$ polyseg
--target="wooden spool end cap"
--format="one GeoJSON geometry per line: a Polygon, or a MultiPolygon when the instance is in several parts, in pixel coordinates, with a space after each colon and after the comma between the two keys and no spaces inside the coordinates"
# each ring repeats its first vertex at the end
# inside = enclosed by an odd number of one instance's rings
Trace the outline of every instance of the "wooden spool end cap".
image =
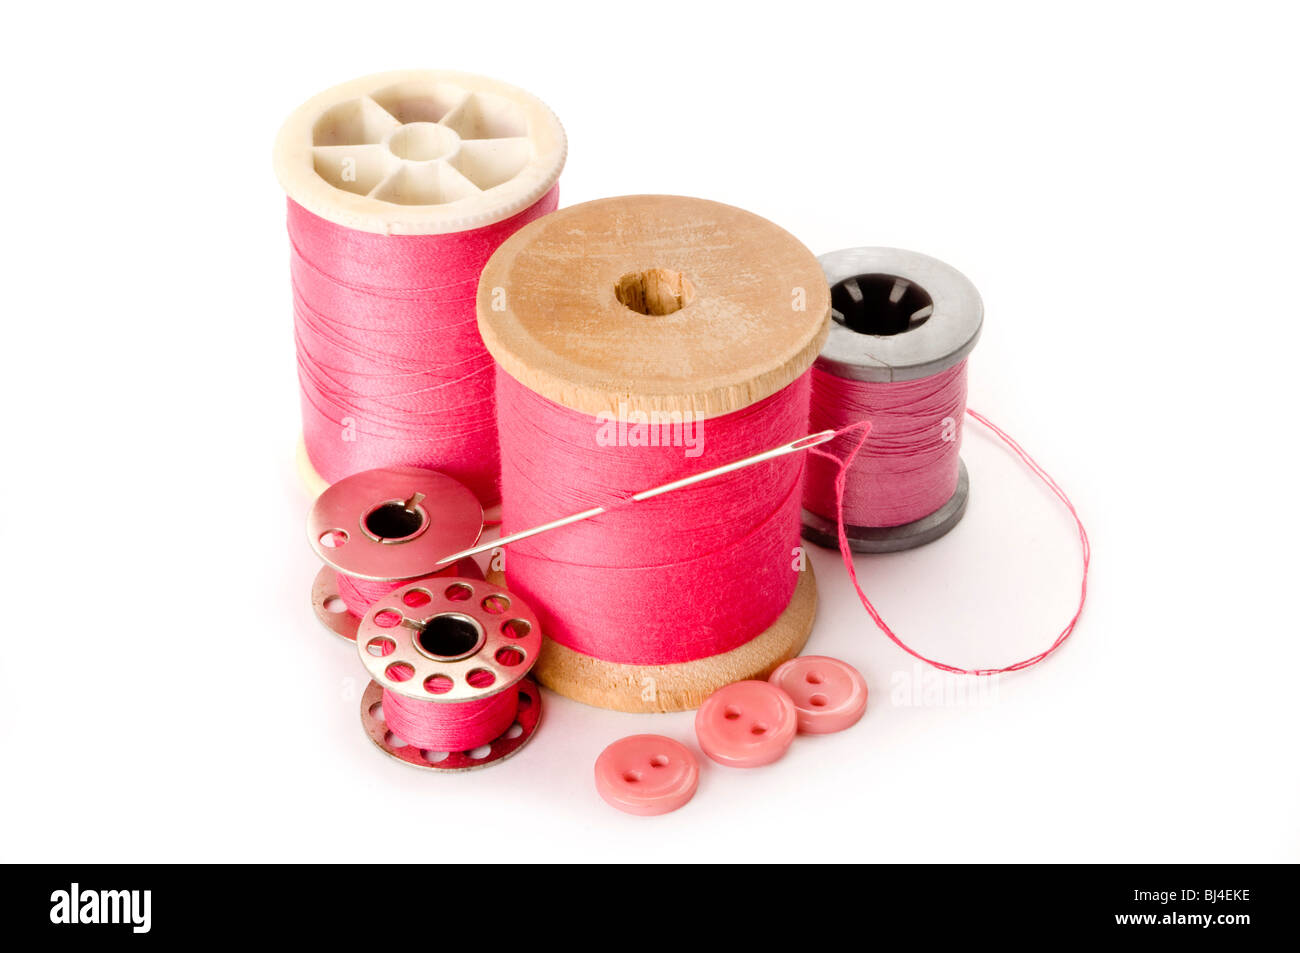
{"type": "Polygon", "coordinates": [[[830,294],[821,268],[813,254],[787,231],[748,211],[702,199],[657,194],[602,199],[563,209],[528,224],[499,247],[480,276],[477,323],[488,350],[506,372],[534,392],[572,410],[594,415],[603,411],[688,412],[711,417],[738,411],[786,387],[809,368],[821,349],[828,330],[830,294]]]}

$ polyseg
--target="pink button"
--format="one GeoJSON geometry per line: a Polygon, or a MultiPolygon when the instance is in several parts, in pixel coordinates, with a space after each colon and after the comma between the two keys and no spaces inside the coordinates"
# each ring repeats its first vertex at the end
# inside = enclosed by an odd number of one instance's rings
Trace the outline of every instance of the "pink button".
{"type": "Polygon", "coordinates": [[[768,682],[749,680],[726,685],[708,697],[698,710],[695,723],[697,737],[704,752],[715,761],[728,766],[751,767],[771,763],[782,757],[797,732],[797,713],[793,701],[783,690],[768,682]]]}
{"type": "Polygon", "coordinates": [[[646,816],[665,814],[682,806],[690,800],[697,788],[699,773],[698,760],[691,751],[677,741],[659,735],[643,734],[623,738],[609,745],[600,755],[595,764],[595,781],[598,792],[606,802],[627,813],[646,816]]]}
{"type": "Polygon", "coordinates": [[[867,705],[867,685],[859,672],[847,663],[833,658],[821,656],[805,656],[792,659],[779,666],[770,677],[770,682],[784,690],[793,700],[798,712],[798,730],[804,733],[830,733],[849,728],[862,717],[867,705]]]}

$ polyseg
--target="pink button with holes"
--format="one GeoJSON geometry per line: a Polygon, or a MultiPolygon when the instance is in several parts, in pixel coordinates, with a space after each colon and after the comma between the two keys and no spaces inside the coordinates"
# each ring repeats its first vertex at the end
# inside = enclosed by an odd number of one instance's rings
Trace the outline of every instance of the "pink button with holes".
{"type": "Polygon", "coordinates": [[[798,712],[798,730],[804,733],[830,733],[846,729],[859,721],[866,709],[868,692],[864,679],[856,669],[841,660],[822,656],[804,656],[789,660],[778,667],[769,678],[770,682],[785,691],[793,700],[798,712]]]}
{"type": "Polygon", "coordinates": [[[747,680],[726,685],[708,697],[698,710],[695,723],[697,737],[704,752],[715,761],[728,766],[751,767],[772,763],[782,757],[796,734],[798,725],[797,712],[793,701],[782,689],[766,681],[747,680]]]}
{"type": "Polygon", "coordinates": [[[601,753],[595,764],[595,781],[598,792],[606,802],[625,812],[644,816],[666,814],[682,806],[691,799],[698,785],[699,769],[697,759],[691,751],[677,741],[659,735],[644,734],[626,737],[611,744],[601,753]]]}

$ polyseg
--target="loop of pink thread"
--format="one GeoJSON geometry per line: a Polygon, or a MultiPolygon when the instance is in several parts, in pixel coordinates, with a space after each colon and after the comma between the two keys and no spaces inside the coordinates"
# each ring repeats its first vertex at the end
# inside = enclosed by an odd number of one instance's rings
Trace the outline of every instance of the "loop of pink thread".
{"type": "MultiPolygon", "coordinates": [[[[929,515],[948,501],[956,490],[959,477],[961,425],[966,400],[967,368],[965,360],[931,377],[905,382],[878,383],[844,379],[814,366],[809,428],[814,431],[849,428],[856,421],[871,420],[871,437],[853,462],[843,492],[842,515],[848,526],[887,527],[905,524],[929,515]]],[[[836,519],[838,502],[835,490],[838,464],[824,452],[810,458],[804,492],[804,507],[829,520],[836,519]]],[[[839,438],[826,449],[842,456],[847,438],[839,438]]]]}
{"type": "Polygon", "coordinates": [[[311,463],[327,482],[379,466],[411,465],[440,470],[465,484],[488,506],[499,500],[497,439],[494,415],[492,362],[476,329],[476,297],[479,274],[494,250],[519,228],[557,208],[558,185],[531,207],[503,221],[477,229],[441,235],[387,236],[349,229],[326,221],[289,200],[288,213],[296,335],[305,443],[311,463]]]}
{"type": "MultiPolygon", "coordinates": [[[[537,609],[547,635],[561,644],[601,660],[632,664],[669,664],[715,655],[747,642],[766,629],[787,606],[799,577],[794,565],[799,539],[799,514],[804,454],[790,454],[668,494],[617,507],[599,517],[511,545],[507,557],[511,589],[537,609]]],[[[647,445],[634,446],[630,429],[624,445],[602,445],[600,440],[618,436],[597,418],[562,407],[531,391],[497,368],[498,417],[502,456],[503,536],[589,507],[615,505],[634,493],[751,455],[805,435],[810,381],[806,373],[783,390],[743,410],[699,422],[703,453],[689,457],[682,432],[671,424],[641,424],[647,445]]]]}
{"type": "Polygon", "coordinates": [[[967,407],[966,412],[1002,440],[1044,483],[1069,512],[1077,528],[1082,554],[1082,570],[1078,603],[1073,614],[1052,644],[1044,650],[1023,660],[998,668],[965,669],[937,661],[918,652],[902,641],[883,619],[863,590],[858,580],[845,529],[844,504],[847,483],[855,471],[854,463],[873,430],[872,423],[862,421],[848,425],[839,432],[843,437],[856,429],[862,434],[843,458],[817,448],[809,449],[814,456],[829,460],[836,470],[833,483],[840,554],[853,586],[862,604],[881,631],[895,644],[910,655],[933,667],[950,673],[983,676],[1020,670],[1037,664],[1061,646],[1074,630],[1081,616],[1086,600],[1090,558],[1090,542],[1085,528],[1074,506],[1062,488],[1013,438],[982,415],[967,407]]]}
{"type": "Polygon", "coordinates": [[[488,743],[504,734],[515,720],[518,706],[518,691],[511,688],[478,701],[451,703],[424,702],[402,696],[384,688],[382,696],[384,718],[389,730],[400,739],[423,750],[453,752],[467,751],[488,743]]]}

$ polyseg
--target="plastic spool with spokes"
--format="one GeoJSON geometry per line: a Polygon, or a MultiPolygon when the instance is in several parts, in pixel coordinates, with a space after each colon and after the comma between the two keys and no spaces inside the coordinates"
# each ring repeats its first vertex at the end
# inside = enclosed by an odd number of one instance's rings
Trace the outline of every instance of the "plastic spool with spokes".
{"type": "MultiPolygon", "coordinates": [[[[311,98],[288,117],[277,136],[272,157],[276,175],[288,198],[311,213],[339,226],[382,235],[437,235],[485,227],[529,208],[556,185],[567,155],[567,139],[558,118],[540,99],[517,87],[484,76],[449,70],[400,70],[370,75],[337,85],[311,98]]],[[[303,483],[313,497],[326,486],[301,442],[296,459],[303,483]]]]}
{"type": "Polygon", "coordinates": [[[564,132],[554,113],[538,98],[521,89],[487,77],[447,70],[409,70],[374,74],[335,86],[310,99],[291,114],[278,133],[274,154],[275,173],[289,198],[314,214],[348,228],[388,235],[442,234],[480,227],[503,220],[533,204],[556,184],[568,149],[564,132]]]}
{"type": "Polygon", "coordinates": [[[513,755],[531,739],[541,718],[541,693],[527,676],[541,650],[542,636],[538,618],[524,602],[504,588],[470,578],[428,578],[404,586],[375,603],[362,621],[357,640],[359,656],[373,680],[363,695],[360,712],[363,727],[374,744],[391,757],[419,767],[445,771],[468,770],[496,763],[513,755]],[[381,711],[383,690],[426,704],[453,704],[480,701],[502,692],[518,692],[518,705],[514,721],[504,734],[471,751],[447,752],[421,749],[396,736],[389,728],[381,711]]]}
{"type": "Polygon", "coordinates": [[[317,498],[308,517],[308,537],[323,565],[312,587],[312,605],[324,627],[350,641],[356,640],[359,618],[345,611],[339,591],[339,573],[365,581],[397,584],[441,572],[445,575],[482,575],[471,558],[440,570],[437,563],[448,555],[473,546],[483,529],[482,508],[474,494],[460,483],[442,473],[415,467],[392,467],[364,471],[334,483],[317,498]]]}

